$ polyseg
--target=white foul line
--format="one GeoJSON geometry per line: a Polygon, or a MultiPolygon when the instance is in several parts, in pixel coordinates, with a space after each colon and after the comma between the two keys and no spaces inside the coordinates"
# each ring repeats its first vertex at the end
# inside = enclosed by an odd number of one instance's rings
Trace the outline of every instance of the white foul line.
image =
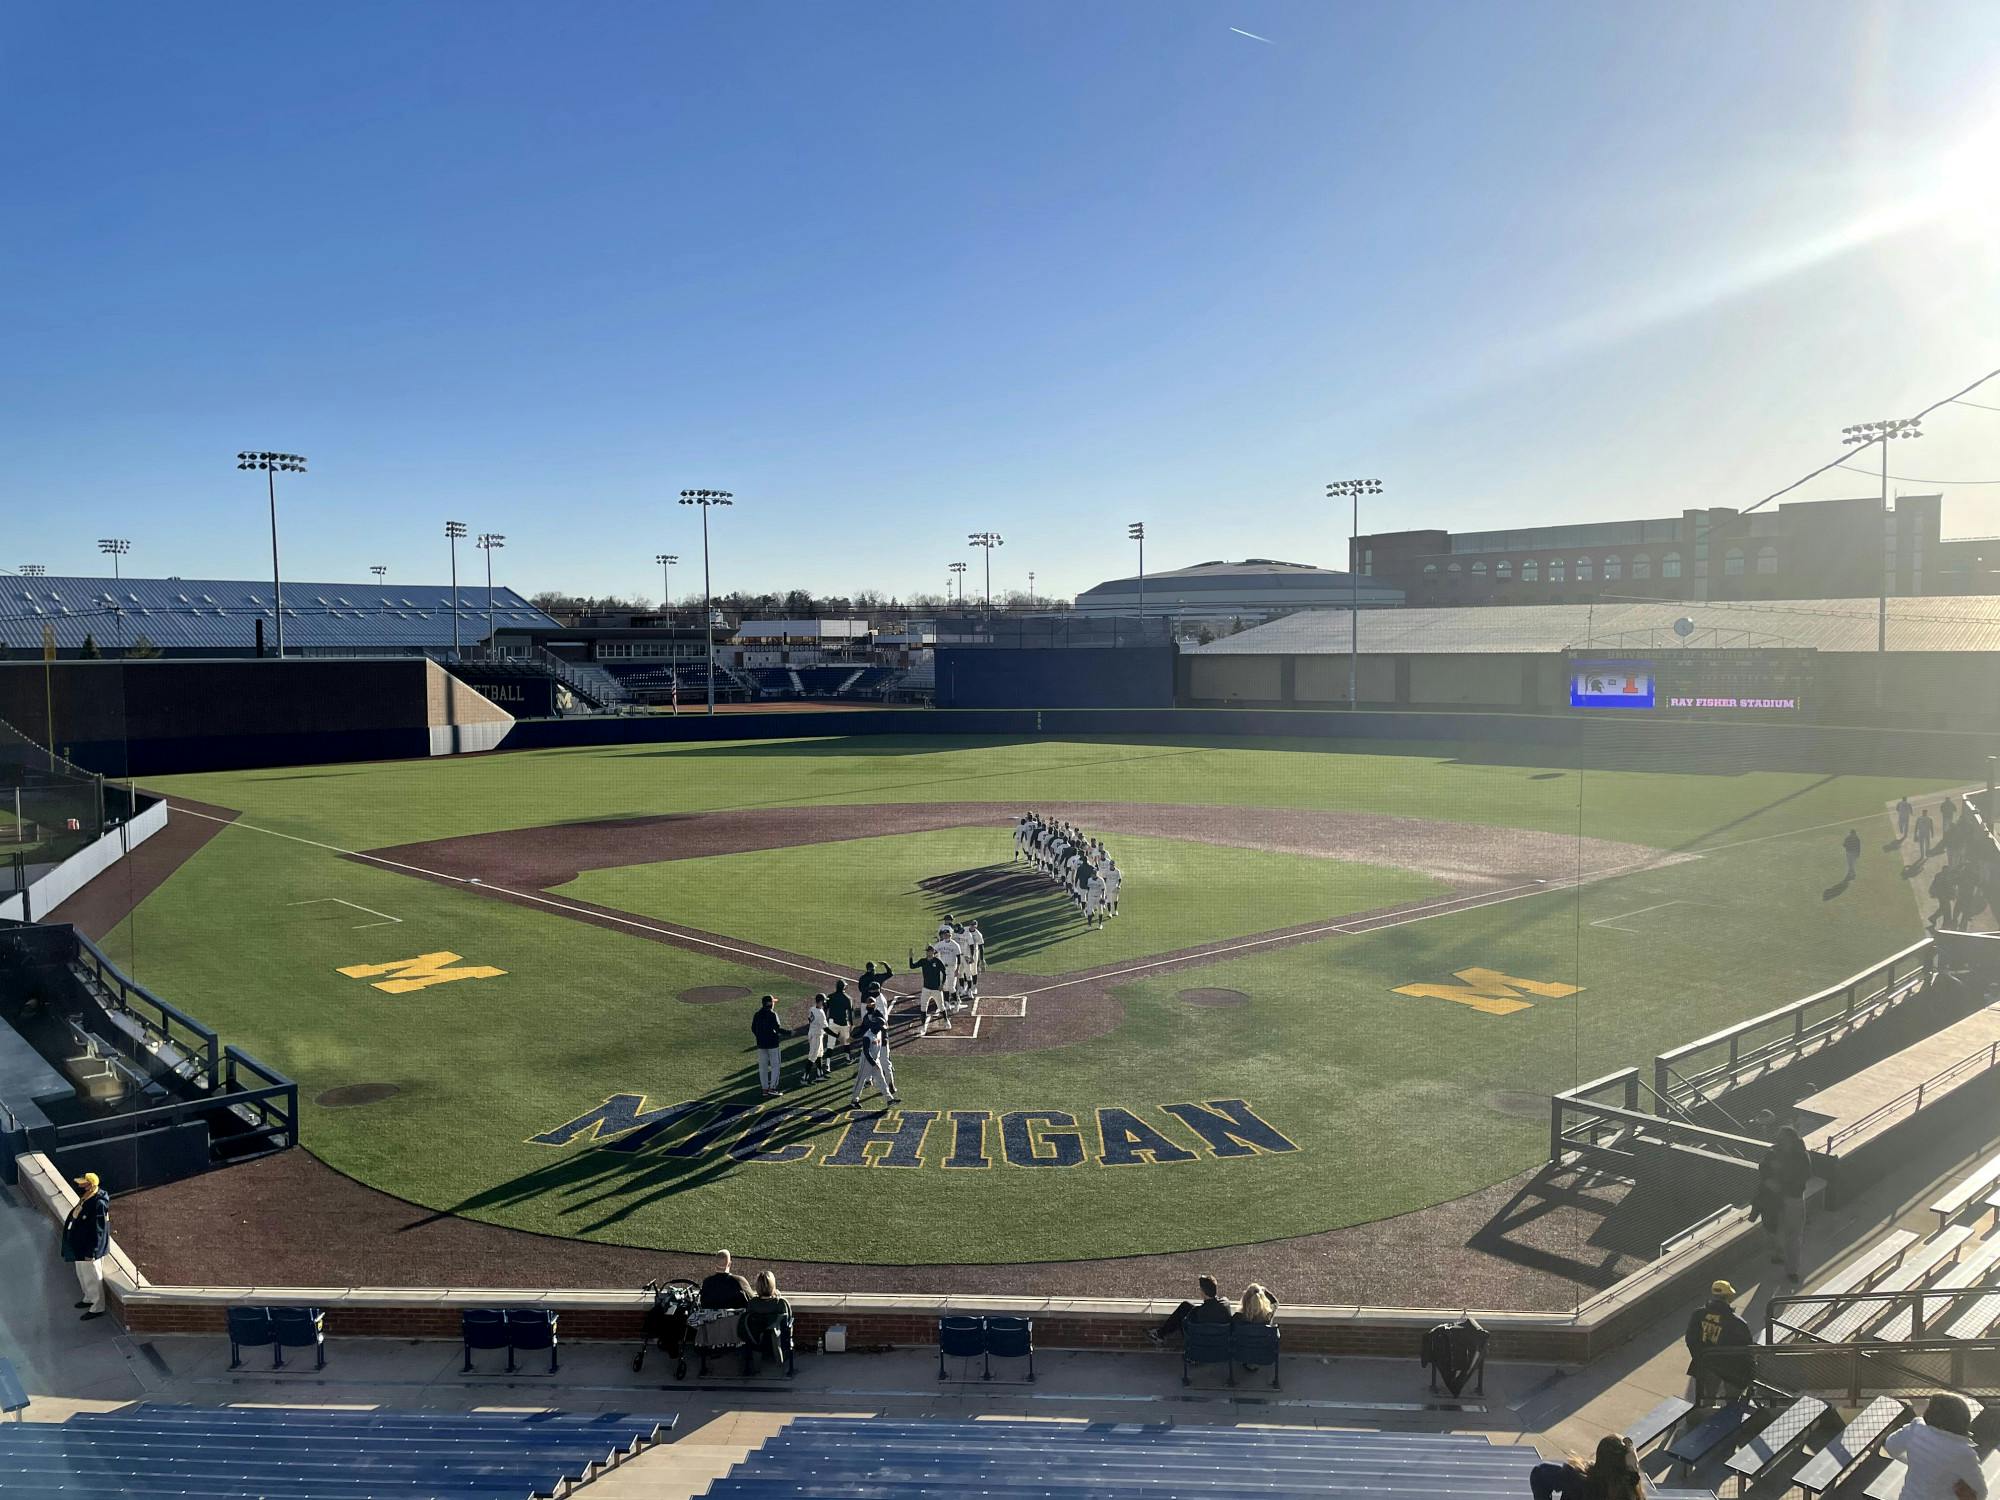
{"type": "Polygon", "coordinates": [[[173,811],[217,822],[225,827],[258,832],[382,866],[546,906],[590,920],[615,922],[639,931],[650,932],[682,942],[698,944],[758,962],[783,966],[821,977],[843,978],[840,973],[780,957],[773,953],[763,953],[649,923],[610,911],[582,907],[537,893],[517,891],[472,878],[463,877],[336,846],[322,842],[184,808],[174,807],[173,811]]]}
{"type": "Polygon", "coordinates": [[[314,898],[309,900],[288,903],[289,906],[332,903],[345,905],[356,911],[362,912],[383,919],[377,922],[356,925],[352,930],[361,930],[383,925],[400,924],[403,920],[347,900],[343,898],[314,898]]]}

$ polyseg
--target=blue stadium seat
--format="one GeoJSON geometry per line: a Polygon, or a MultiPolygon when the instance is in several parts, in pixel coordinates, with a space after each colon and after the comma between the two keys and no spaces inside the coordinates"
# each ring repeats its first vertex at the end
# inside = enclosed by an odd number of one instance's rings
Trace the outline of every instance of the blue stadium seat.
{"type": "Polygon", "coordinates": [[[518,1352],[533,1352],[545,1349],[549,1355],[549,1373],[558,1372],[558,1314],[552,1310],[536,1308],[508,1310],[505,1320],[509,1346],[509,1368],[513,1369],[513,1353],[518,1352]]]}
{"type": "Polygon", "coordinates": [[[241,1364],[241,1349],[271,1346],[274,1342],[268,1309],[257,1307],[231,1307],[226,1310],[226,1325],[231,1347],[230,1369],[238,1368],[241,1364]]]}
{"type": "Polygon", "coordinates": [[[507,1369],[511,1374],[515,1364],[509,1338],[506,1310],[501,1309],[464,1309],[461,1315],[461,1329],[463,1356],[462,1374],[473,1370],[473,1351],[508,1350],[507,1369]]]}
{"type": "Polygon", "coordinates": [[[991,1378],[991,1358],[1025,1358],[1027,1362],[1027,1380],[1032,1383],[1036,1379],[1033,1360],[1033,1326],[1031,1318],[996,1316],[985,1319],[984,1352],[988,1360],[984,1378],[991,1378]]]}
{"type": "Polygon", "coordinates": [[[1279,1368],[1281,1340],[1277,1325],[1238,1323],[1231,1326],[1231,1348],[1234,1362],[1252,1368],[1271,1367],[1271,1389],[1280,1388],[1279,1368]]]}
{"type": "Polygon", "coordinates": [[[939,1381],[947,1379],[946,1358],[985,1359],[984,1330],[986,1321],[982,1318],[955,1316],[940,1318],[938,1325],[939,1381]]]}
{"type": "Polygon", "coordinates": [[[1191,1319],[1182,1325],[1183,1351],[1183,1385],[1191,1384],[1191,1367],[1200,1364],[1222,1363],[1227,1369],[1227,1385],[1235,1386],[1231,1325],[1223,1322],[1202,1322],[1191,1319]]]}
{"type": "Polygon", "coordinates": [[[283,1350],[287,1348],[309,1348],[316,1352],[316,1368],[325,1368],[324,1314],[319,1308],[273,1307],[269,1311],[274,1353],[274,1368],[283,1368],[283,1350]]]}
{"type": "Polygon", "coordinates": [[[314,1409],[227,1409],[141,1405],[113,1411],[79,1414],[66,1423],[0,1427],[0,1493],[60,1497],[196,1495],[222,1500],[282,1497],[286,1500],[371,1500],[377,1496],[460,1496],[510,1500],[562,1492],[661,1437],[674,1422],[604,1415],[325,1411],[314,1409]]]}
{"type": "Polygon", "coordinates": [[[1496,1447],[1483,1438],[1392,1433],[999,1421],[961,1422],[801,1417],[709,1489],[720,1500],[930,1500],[984,1494],[1014,1500],[1175,1500],[1190,1494],[1213,1500],[1503,1500],[1526,1495],[1528,1473],[1540,1459],[1531,1447],[1496,1447]]]}

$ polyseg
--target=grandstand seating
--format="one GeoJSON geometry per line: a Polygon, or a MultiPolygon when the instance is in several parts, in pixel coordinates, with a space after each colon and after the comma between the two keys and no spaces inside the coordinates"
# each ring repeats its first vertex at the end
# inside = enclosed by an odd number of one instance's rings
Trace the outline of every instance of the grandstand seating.
{"type": "Polygon", "coordinates": [[[377,1497],[477,1496],[505,1500],[556,1494],[663,1437],[675,1421],[608,1415],[375,1412],[302,1408],[210,1408],[144,1405],[76,1415],[63,1424],[10,1424],[0,1429],[0,1493],[94,1500],[98,1497],[185,1494],[235,1500],[282,1495],[291,1500],[373,1500],[377,1497]]]}
{"type": "MultiPolygon", "coordinates": [[[[1213,1500],[1289,1500],[1293,1497],[1381,1496],[1386,1500],[1517,1500],[1528,1493],[1527,1473],[1541,1460],[1532,1447],[1498,1447],[1482,1437],[1323,1430],[1014,1421],[969,1422],[804,1417],[796,1420],[708,1489],[711,1500],[797,1500],[912,1500],[1003,1491],[1013,1500],[1153,1500],[1195,1493],[1213,1500]]],[[[1659,1496],[1707,1492],[1654,1491],[1659,1496]]]]}
{"type": "Polygon", "coordinates": [[[1932,1204],[1930,1209],[1938,1215],[1941,1230],[1976,1204],[1982,1214],[1990,1205],[1985,1196],[2000,1184],[2000,1153],[1996,1153],[1978,1166],[1932,1204]]]}

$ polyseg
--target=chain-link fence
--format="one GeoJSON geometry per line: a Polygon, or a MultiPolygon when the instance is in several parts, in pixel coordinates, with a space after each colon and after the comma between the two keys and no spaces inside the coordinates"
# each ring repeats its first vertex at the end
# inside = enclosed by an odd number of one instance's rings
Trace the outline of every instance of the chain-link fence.
{"type": "Polygon", "coordinates": [[[0,721],[0,899],[16,894],[99,836],[107,821],[102,779],[73,765],[4,721],[0,721]]]}

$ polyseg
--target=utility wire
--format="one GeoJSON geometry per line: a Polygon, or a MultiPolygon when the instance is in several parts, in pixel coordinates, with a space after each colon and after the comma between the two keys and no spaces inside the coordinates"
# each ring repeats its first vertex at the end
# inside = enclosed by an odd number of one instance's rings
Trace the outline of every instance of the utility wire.
{"type": "MultiPolygon", "coordinates": [[[[2000,484],[2000,479],[1980,480],[1975,481],[1920,478],[1891,474],[1887,476],[1890,480],[1903,483],[1935,485],[1962,485],[1979,486],[2000,484]]],[[[1840,467],[1875,478],[1879,477],[1879,471],[1860,468],[1848,463],[1842,463],[1840,467]]]]}
{"type": "MultiPolygon", "coordinates": [[[[1799,488],[1811,480],[1835,468],[1845,466],[1847,455],[1834,459],[1745,508],[1740,514],[1749,514],[1783,495],[1799,488]]],[[[1947,404],[1962,403],[1962,398],[2000,375],[2000,368],[1987,373],[1960,390],[1922,409],[1911,420],[1918,420],[1947,404]]]]}

